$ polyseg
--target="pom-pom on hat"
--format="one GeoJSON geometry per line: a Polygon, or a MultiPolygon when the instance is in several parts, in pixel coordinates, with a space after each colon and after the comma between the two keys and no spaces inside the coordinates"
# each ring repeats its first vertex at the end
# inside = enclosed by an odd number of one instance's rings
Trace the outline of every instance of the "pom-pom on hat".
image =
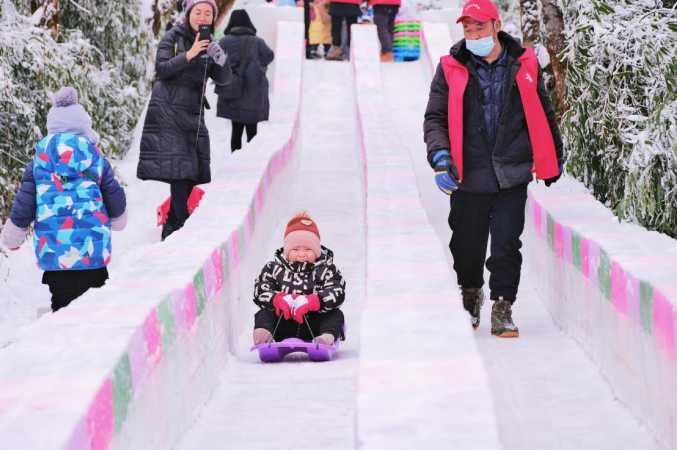
{"type": "Polygon", "coordinates": [[[299,212],[289,221],[285,230],[284,239],[284,256],[287,258],[291,249],[297,246],[304,246],[312,249],[316,257],[319,258],[322,252],[320,240],[320,235],[319,230],[315,222],[306,211],[299,212]]]}
{"type": "Polygon", "coordinates": [[[79,103],[79,99],[77,91],[71,86],[65,86],[60,89],[53,94],[52,93],[51,99],[54,107],[65,107],[79,103]]]}

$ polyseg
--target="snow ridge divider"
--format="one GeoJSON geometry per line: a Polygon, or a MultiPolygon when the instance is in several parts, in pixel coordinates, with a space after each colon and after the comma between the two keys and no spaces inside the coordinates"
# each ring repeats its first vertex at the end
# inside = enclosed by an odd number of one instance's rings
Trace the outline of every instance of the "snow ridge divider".
{"type": "Polygon", "coordinates": [[[447,261],[422,205],[410,156],[389,119],[383,92],[377,35],[374,25],[354,25],[352,29],[351,60],[353,67],[357,121],[365,176],[367,248],[366,294],[361,313],[356,425],[358,446],[363,450],[386,448],[422,448],[431,449],[463,448],[469,450],[502,449],[486,371],[475,342],[447,261]],[[406,441],[392,429],[410,429],[406,441]],[[454,383],[453,376],[464,373],[463,380],[454,383]],[[382,411],[392,412],[386,421],[382,411]]]}
{"type": "Polygon", "coordinates": [[[607,210],[597,215],[595,199],[588,192],[567,198],[538,186],[530,186],[527,204],[528,260],[536,261],[540,281],[538,287],[544,302],[558,325],[578,341],[598,367],[620,400],[627,405],[634,415],[649,428],[658,441],[672,449],[677,449],[677,372],[677,242],[664,236],[662,249],[649,243],[656,238],[657,232],[627,230],[631,225],[618,223],[607,210]],[[632,232],[646,235],[647,242],[633,242],[632,232]],[[654,265],[654,269],[647,270],[647,265],[654,265]]]}

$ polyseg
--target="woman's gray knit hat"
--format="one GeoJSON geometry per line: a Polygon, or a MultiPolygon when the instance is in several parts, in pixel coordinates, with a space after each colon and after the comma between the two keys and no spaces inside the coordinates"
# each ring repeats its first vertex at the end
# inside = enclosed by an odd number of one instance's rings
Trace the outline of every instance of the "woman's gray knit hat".
{"type": "Polygon", "coordinates": [[[190,13],[190,10],[196,5],[200,3],[207,3],[213,8],[214,20],[218,14],[218,7],[215,0],[184,0],[183,10],[187,18],[190,13]]]}

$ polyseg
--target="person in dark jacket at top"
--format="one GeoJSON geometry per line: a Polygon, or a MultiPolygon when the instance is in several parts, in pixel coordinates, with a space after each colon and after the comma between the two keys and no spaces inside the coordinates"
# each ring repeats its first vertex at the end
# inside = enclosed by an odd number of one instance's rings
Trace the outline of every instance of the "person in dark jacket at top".
{"type": "Polygon", "coordinates": [[[141,141],[137,177],[143,180],[153,180],[170,183],[171,202],[168,218],[162,229],[162,240],[182,227],[189,216],[187,202],[194,185],[210,183],[210,141],[204,118],[204,109],[210,109],[203,93],[209,77],[218,85],[229,83],[231,74],[225,67],[227,56],[216,42],[197,39],[200,24],[212,26],[218,11],[214,0],[185,0],[184,5],[185,18],[165,33],[158,46],[155,69],[156,78],[145,119],[141,141]]]}
{"type": "Polygon", "coordinates": [[[482,288],[484,281],[483,274],[488,238],[491,234],[490,258],[485,261],[490,274],[490,297],[492,301],[491,333],[500,337],[518,337],[519,331],[512,319],[512,308],[517,296],[522,261],[520,237],[524,228],[527,185],[533,178],[532,172],[548,186],[558,180],[562,172],[563,156],[561,136],[554,112],[545,89],[534,50],[523,47],[507,33],[500,31],[501,24],[498,10],[491,0],[468,0],[457,22],[462,22],[465,38],[453,46],[449,55],[442,58],[432,81],[424,122],[424,136],[429,164],[435,169],[435,180],[439,188],[451,197],[449,223],[452,233],[450,247],[465,309],[469,312],[473,328],[479,326],[480,310],[484,300],[482,288]]]}
{"type": "Polygon", "coordinates": [[[92,130],[92,120],[79,101],[75,88],[68,86],[60,89],[52,97],[53,106],[47,116],[47,135],[35,145],[35,156],[26,167],[20,188],[14,200],[10,216],[2,230],[2,243],[11,250],[17,250],[25,240],[30,225],[34,224],[34,248],[39,267],[44,271],[41,283],[48,285],[51,295],[51,306],[53,313],[66,306],[90,289],[103,286],[108,278],[107,266],[112,256],[112,230],[119,231],[125,228],[127,220],[125,192],[116,180],[111,166],[99,147],[97,134],[92,130]]]}
{"type": "Polygon", "coordinates": [[[229,56],[228,62],[233,71],[243,78],[243,89],[241,95],[236,98],[229,98],[219,95],[216,116],[232,120],[231,153],[242,148],[242,138],[245,128],[247,133],[247,143],[251,141],[258,131],[258,123],[269,119],[270,106],[269,97],[269,82],[266,75],[266,69],[274,58],[274,53],[262,39],[256,36],[257,31],[246,11],[242,9],[233,11],[220,43],[221,47],[229,56]]]}

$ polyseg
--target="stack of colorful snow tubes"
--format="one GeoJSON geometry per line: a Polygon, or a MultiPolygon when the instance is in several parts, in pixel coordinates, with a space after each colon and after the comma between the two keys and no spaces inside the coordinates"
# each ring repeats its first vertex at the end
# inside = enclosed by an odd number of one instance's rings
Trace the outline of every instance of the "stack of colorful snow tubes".
{"type": "Polygon", "coordinates": [[[398,62],[407,61],[414,61],[419,59],[420,55],[420,47],[421,23],[417,20],[398,20],[395,21],[393,47],[393,59],[398,62]]]}

